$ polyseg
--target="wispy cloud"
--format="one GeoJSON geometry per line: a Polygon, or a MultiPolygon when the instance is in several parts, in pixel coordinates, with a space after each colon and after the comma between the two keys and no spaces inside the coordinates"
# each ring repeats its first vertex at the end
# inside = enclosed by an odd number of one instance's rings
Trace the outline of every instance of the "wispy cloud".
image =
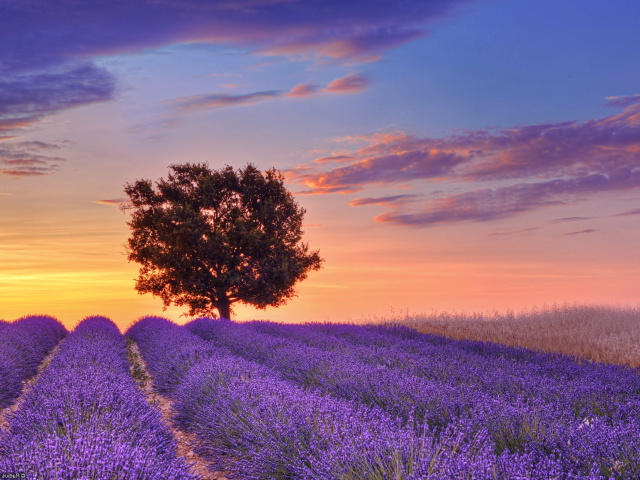
{"type": "Polygon", "coordinates": [[[285,95],[289,97],[300,98],[309,97],[318,93],[318,87],[310,83],[303,83],[295,86],[285,95]]]}
{"type": "Polygon", "coordinates": [[[424,227],[436,224],[464,221],[489,221],[503,218],[549,206],[573,203],[579,198],[606,191],[623,190],[640,187],[640,170],[607,176],[600,174],[587,174],[568,179],[556,179],[543,182],[521,183],[495,189],[484,189],[458,194],[442,195],[421,205],[412,205],[413,211],[405,212],[398,209],[375,217],[376,222],[390,223],[399,225],[424,227]]]}
{"type": "Polygon", "coordinates": [[[633,94],[635,95],[618,96],[614,96],[606,97],[607,102],[607,106],[623,108],[627,107],[640,102],[640,94],[633,94]]]}
{"type": "Polygon", "coordinates": [[[350,93],[348,94],[358,93],[366,89],[369,83],[369,79],[365,76],[353,73],[351,73],[342,78],[336,79],[330,82],[324,91],[332,93],[350,93]]]}
{"type": "Polygon", "coordinates": [[[282,93],[278,91],[265,91],[239,95],[235,95],[222,93],[211,94],[193,95],[176,99],[172,101],[174,112],[181,113],[185,113],[231,107],[234,106],[243,106],[252,105],[276,98],[280,97],[282,93]]]}
{"type": "Polygon", "coordinates": [[[396,207],[414,202],[419,195],[411,194],[401,194],[403,195],[398,195],[379,197],[358,198],[351,201],[350,206],[379,205],[389,207],[396,207]]]}
{"type": "Polygon", "coordinates": [[[369,83],[368,77],[360,74],[351,73],[344,77],[333,80],[325,89],[310,83],[297,84],[288,91],[273,90],[267,91],[261,91],[244,94],[213,93],[193,95],[177,98],[168,102],[170,106],[170,113],[181,114],[240,106],[248,106],[283,98],[305,98],[324,93],[334,94],[339,93],[356,94],[362,92],[369,83]]]}
{"type": "Polygon", "coordinates": [[[226,83],[228,84],[220,84],[220,88],[221,87],[229,89],[236,89],[243,86],[247,86],[246,85],[240,84],[230,83],[226,83]]]}
{"type": "Polygon", "coordinates": [[[442,138],[423,138],[401,132],[384,132],[367,136],[345,137],[344,143],[360,144],[354,150],[341,152],[339,166],[335,166],[331,157],[323,157],[287,172],[287,177],[307,187],[306,194],[352,193],[376,186],[397,186],[411,182],[440,182],[439,186],[456,185],[456,189],[473,189],[468,192],[431,194],[428,198],[404,198],[402,204],[358,198],[350,203],[354,207],[373,203],[384,204],[392,210],[375,217],[375,221],[400,225],[424,227],[436,224],[464,221],[487,221],[511,216],[547,206],[573,203],[586,196],[606,191],[630,190],[640,187],[640,102],[628,105],[618,115],[581,122],[568,122],[515,127],[508,129],[465,131],[442,138]],[[501,185],[492,188],[491,183],[501,185]]]}
{"type": "Polygon", "coordinates": [[[27,142],[4,143],[0,144],[0,174],[18,178],[47,175],[54,173],[65,159],[58,156],[54,156],[48,153],[62,148],[61,145],[42,142],[31,141],[27,142]]]}
{"type": "Polygon", "coordinates": [[[487,234],[487,236],[493,237],[510,236],[517,235],[515,236],[524,235],[541,229],[541,227],[528,227],[530,228],[516,229],[510,229],[494,232],[487,234]]]}
{"type": "Polygon", "coordinates": [[[108,199],[96,200],[91,203],[93,203],[110,206],[118,206],[124,203],[129,200],[126,198],[118,198],[114,199],[108,199]]]}
{"type": "Polygon", "coordinates": [[[571,236],[585,234],[595,233],[598,230],[592,229],[585,229],[583,230],[566,233],[563,235],[567,236],[571,236]]]}
{"type": "Polygon", "coordinates": [[[333,155],[329,157],[323,157],[315,159],[313,163],[346,163],[353,160],[355,160],[358,158],[350,155],[333,155]]]}
{"type": "Polygon", "coordinates": [[[108,100],[114,98],[116,87],[115,79],[105,70],[90,64],[85,63],[72,66],[56,72],[46,73],[10,75],[0,79],[0,133],[30,126],[44,117],[70,108],[108,100]]]}
{"type": "Polygon", "coordinates": [[[640,215],[640,208],[636,209],[634,209],[623,212],[616,215],[614,216],[629,216],[640,215]]]}
{"type": "Polygon", "coordinates": [[[549,223],[555,224],[556,223],[572,222],[577,221],[581,221],[590,220],[599,217],[595,217],[589,216],[587,217],[583,216],[575,216],[573,217],[567,217],[551,220],[549,223]]]}
{"type": "Polygon", "coordinates": [[[241,75],[240,74],[228,73],[210,73],[206,75],[208,76],[217,77],[241,77],[241,75]]]}

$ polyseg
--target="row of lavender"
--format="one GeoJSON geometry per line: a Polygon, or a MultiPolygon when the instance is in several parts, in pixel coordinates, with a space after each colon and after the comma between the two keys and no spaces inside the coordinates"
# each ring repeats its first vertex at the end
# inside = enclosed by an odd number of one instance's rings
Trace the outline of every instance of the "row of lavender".
{"type": "Polygon", "coordinates": [[[635,478],[640,476],[640,379],[636,371],[623,367],[576,363],[567,358],[496,345],[454,341],[418,334],[407,329],[327,325],[322,326],[278,325],[269,323],[239,324],[200,318],[185,327],[208,341],[211,346],[223,347],[244,358],[268,367],[282,378],[338,398],[381,409],[419,434],[425,426],[436,434],[465,424],[468,437],[476,438],[485,431],[492,451],[498,455],[519,453],[533,461],[538,472],[547,468],[560,470],[560,478],[635,478]]]}
{"type": "MultiPolygon", "coordinates": [[[[329,364],[342,371],[365,366],[384,367],[379,390],[398,386],[395,381],[404,375],[418,377],[432,385],[439,384],[439,390],[444,393],[448,389],[467,390],[453,411],[467,411],[470,404],[469,400],[488,395],[508,404],[538,403],[541,410],[567,416],[582,421],[605,414],[609,416],[629,413],[620,410],[620,406],[637,402],[640,394],[640,377],[635,370],[624,367],[590,363],[578,364],[570,358],[481,342],[457,341],[421,334],[405,327],[360,327],[352,325],[321,324],[309,325],[285,325],[266,322],[253,322],[250,330],[267,334],[272,338],[260,337],[269,352],[257,352],[253,348],[243,354],[265,358],[286,374],[306,382],[321,383],[329,364]],[[276,349],[283,351],[271,360],[268,354],[276,349]],[[329,358],[319,351],[330,352],[329,358]],[[340,366],[336,365],[335,358],[340,358],[340,366]]],[[[426,412],[424,388],[419,388],[412,402],[418,406],[418,417],[424,412],[427,421],[438,424],[446,424],[449,419],[426,412]]],[[[246,332],[235,329],[225,329],[226,335],[217,335],[218,340],[236,349],[246,347],[246,342],[239,341],[238,334],[245,338],[246,332]]],[[[217,327],[221,323],[200,320],[212,332],[207,334],[206,327],[201,329],[204,336],[220,331],[217,327]]],[[[364,398],[369,401],[383,403],[388,397],[364,398]]],[[[434,394],[429,391],[429,397],[433,403],[434,394]]],[[[200,328],[194,324],[191,329],[200,328]]]]}
{"type": "Polygon", "coordinates": [[[125,339],[112,321],[103,317],[89,317],[81,322],[65,339],[48,367],[44,369],[36,383],[25,395],[19,409],[9,417],[10,428],[0,436],[0,472],[21,475],[31,479],[93,479],[192,478],[184,461],[176,458],[176,441],[162,422],[160,413],[149,405],[129,373],[125,339]]]}
{"type": "Polygon", "coordinates": [[[38,366],[46,356],[67,333],[65,327],[58,321],[52,317],[44,316],[28,316],[11,323],[0,321],[0,409],[7,407],[19,396],[22,389],[23,382],[37,373],[38,366]]]}
{"type": "MultiPolygon", "coordinates": [[[[480,427],[468,417],[460,417],[446,426],[432,427],[424,423],[420,427],[375,404],[366,405],[360,398],[338,398],[323,388],[307,388],[285,377],[282,371],[272,366],[241,358],[230,350],[232,330],[237,330],[249,351],[265,352],[263,341],[267,346],[269,336],[227,321],[197,320],[182,328],[162,318],[147,317],[134,324],[126,333],[137,343],[153,377],[156,389],[174,398],[180,427],[197,435],[199,442],[198,453],[210,459],[216,467],[230,469],[236,478],[257,479],[438,479],[500,479],[601,478],[600,471],[584,462],[584,468],[567,470],[562,459],[529,451],[519,452],[497,451],[486,427],[480,427]],[[208,341],[191,334],[189,330],[208,337],[208,341]]],[[[375,378],[378,370],[369,366],[369,377],[375,378]]],[[[284,352],[274,351],[274,356],[284,352]]]]}

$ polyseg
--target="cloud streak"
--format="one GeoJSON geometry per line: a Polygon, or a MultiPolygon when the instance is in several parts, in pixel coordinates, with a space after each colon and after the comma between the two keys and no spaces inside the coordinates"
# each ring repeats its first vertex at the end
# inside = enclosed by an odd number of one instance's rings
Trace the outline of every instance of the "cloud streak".
{"type": "Polygon", "coordinates": [[[310,83],[299,84],[286,92],[277,90],[253,92],[246,94],[215,93],[194,95],[179,98],[169,101],[171,113],[178,114],[190,113],[241,106],[248,106],[283,98],[306,98],[324,93],[337,94],[356,94],[362,92],[369,84],[369,80],[365,75],[350,73],[344,77],[333,80],[325,89],[310,83]]]}
{"type": "Polygon", "coordinates": [[[525,183],[494,189],[483,189],[465,193],[444,195],[428,201],[422,205],[412,204],[413,212],[403,212],[398,209],[376,216],[374,221],[406,226],[425,227],[437,224],[465,221],[485,222],[504,218],[545,207],[572,203],[578,198],[600,192],[640,188],[640,171],[628,172],[608,176],[597,174],[590,174],[570,179],[557,179],[545,182],[525,183]]]}
{"type": "Polygon", "coordinates": [[[635,95],[619,96],[614,96],[606,97],[607,102],[607,106],[623,108],[627,107],[640,102],[640,94],[633,94],[635,95]]]}
{"type": "Polygon", "coordinates": [[[173,111],[177,113],[187,113],[239,106],[244,106],[253,105],[282,96],[281,92],[275,91],[263,91],[240,95],[226,94],[222,93],[195,95],[178,98],[171,102],[174,106],[173,111]]]}
{"type": "Polygon", "coordinates": [[[568,236],[573,236],[577,235],[594,233],[598,230],[592,229],[585,229],[583,230],[566,233],[563,235],[568,236]]]}
{"type": "Polygon", "coordinates": [[[24,142],[6,143],[0,144],[0,174],[16,178],[22,178],[36,176],[48,175],[56,172],[65,159],[48,153],[62,148],[61,145],[33,141],[29,142],[24,142]]]}
{"type": "Polygon", "coordinates": [[[366,89],[370,81],[365,77],[361,75],[351,73],[344,77],[332,80],[324,90],[325,92],[334,93],[343,93],[350,94],[359,93],[366,89]]]}
{"type": "Polygon", "coordinates": [[[21,74],[0,79],[0,133],[28,127],[32,125],[44,117],[74,107],[110,100],[114,98],[116,89],[115,79],[105,70],[90,64],[78,64],[57,72],[32,74],[21,74]]]}
{"type": "Polygon", "coordinates": [[[126,198],[117,198],[115,199],[108,199],[96,200],[92,202],[92,203],[104,205],[109,206],[118,206],[124,203],[129,200],[126,198]]]}
{"type": "Polygon", "coordinates": [[[379,197],[371,197],[354,199],[350,203],[351,206],[378,205],[389,207],[395,207],[411,203],[420,195],[412,194],[401,194],[403,195],[398,195],[379,197]]]}
{"type": "Polygon", "coordinates": [[[341,153],[337,167],[330,157],[325,157],[287,172],[288,178],[306,186],[308,194],[351,193],[373,187],[396,186],[417,181],[476,188],[469,192],[432,194],[427,200],[403,196],[401,203],[388,201],[389,197],[358,199],[351,202],[352,206],[378,204],[392,210],[375,217],[376,222],[419,227],[462,221],[489,221],[508,217],[552,205],[573,203],[586,196],[602,192],[628,190],[640,187],[640,102],[628,105],[618,114],[581,123],[569,122],[523,126],[507,129],[465,131],[443,138],[422,138],[400,132],[389,132],[357,137],[347,137],[343,141],[361,144],[360,148],[341,153]],[[507,184],[499,187],[487,187],[492,183],[507,184]]]}

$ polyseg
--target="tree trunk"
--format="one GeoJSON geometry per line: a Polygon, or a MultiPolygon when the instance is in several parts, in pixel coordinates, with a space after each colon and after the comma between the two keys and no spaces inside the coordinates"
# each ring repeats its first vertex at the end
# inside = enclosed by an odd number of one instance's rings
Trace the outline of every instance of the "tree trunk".
{"type": "Polygon", "coordinates": [[[228,299],[225,298],[217,303],[217,308],[219,312],[219,317],[231,320],[230,306],[231,304],[228,299]]]}

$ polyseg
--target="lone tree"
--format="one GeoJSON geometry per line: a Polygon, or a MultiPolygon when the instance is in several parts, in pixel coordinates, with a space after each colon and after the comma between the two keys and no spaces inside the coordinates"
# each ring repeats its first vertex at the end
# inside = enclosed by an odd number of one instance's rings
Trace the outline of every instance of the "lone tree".
{"type": "Polygon", "coordinates": [[[252,163],[236,172],[230,166],[213,171],[205,164],[171,164],[168,178],[157,181],[155,190],[150,180],[139,180],[124,187],[130,201],[120,206],[123,211],[132,210],[132,219],[128,224],[133,231],[128,243],[128,259],[142,264],[135,288],[140,294],[149,293],[162,298],[165,308],[171,304],[189,307],[189,315],[211,315],[216,308],[221,318],[231,318],[233,303],[240,302],[262,308],[282,305],[296,294],[294,285],[307,277],[307,271],[320,269],[323,261],[318,251],[309,251],[308,244],[302,242],[302,223],[305,209],[299,207],[292,195],[283,185],[283,175],[273,168],[263,174],[252,163]]]}

